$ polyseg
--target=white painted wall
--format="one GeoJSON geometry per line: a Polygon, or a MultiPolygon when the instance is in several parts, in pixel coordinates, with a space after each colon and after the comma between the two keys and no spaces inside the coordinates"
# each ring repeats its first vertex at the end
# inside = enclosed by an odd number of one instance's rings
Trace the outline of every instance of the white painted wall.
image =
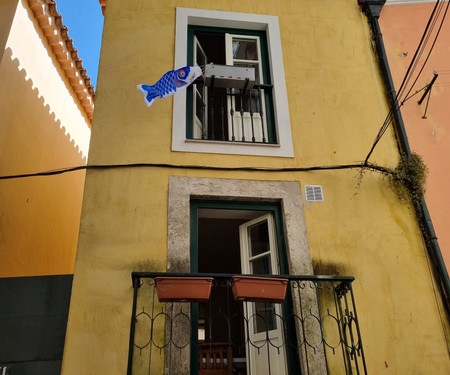
{"type": "Polygon", "coordinates": [[[32,80],[33,88],[38,88],[39,94],[44,100],[44,105],[48,105],[50,114],[54,113],[56,121],[60,120],[60,125],[74,142],[83,156],[87,159],[91,132],[88,120],[70,84],[50,48],[31,11],[26,4],[25,0],[20,0],[17,9],[6,46],[12,50],[13,58],[17,58],[20,64],[19,68],[26,72],[26,79],[32,80]]]}

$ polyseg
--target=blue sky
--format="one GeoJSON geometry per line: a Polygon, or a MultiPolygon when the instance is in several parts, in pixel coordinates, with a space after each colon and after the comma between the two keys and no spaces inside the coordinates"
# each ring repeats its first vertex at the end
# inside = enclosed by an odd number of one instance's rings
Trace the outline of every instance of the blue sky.
{"type": "Polygon", "coordinates": [[[64,25],[68,27],[68,36],[73,39],[73,45],[78,51],[78,56],[83,60],[83,66],[87,69],[87,73],[91,80],[91,84],[97,87],[97,76],[103,25],[103,16],[101,11],[101,7],[98,0],[56,0],[57,10],[62,16],[62,21],[64,25]]]}

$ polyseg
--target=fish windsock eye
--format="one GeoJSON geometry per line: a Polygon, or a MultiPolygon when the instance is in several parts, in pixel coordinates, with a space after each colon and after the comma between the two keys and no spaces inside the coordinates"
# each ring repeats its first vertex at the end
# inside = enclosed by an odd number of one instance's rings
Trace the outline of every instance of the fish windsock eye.
{"type": "Polygon", "coordinates": [[[178,73],[179,78],[184,79],[189,72],[189,68],[187,67],[180,69],[178,73]]]}

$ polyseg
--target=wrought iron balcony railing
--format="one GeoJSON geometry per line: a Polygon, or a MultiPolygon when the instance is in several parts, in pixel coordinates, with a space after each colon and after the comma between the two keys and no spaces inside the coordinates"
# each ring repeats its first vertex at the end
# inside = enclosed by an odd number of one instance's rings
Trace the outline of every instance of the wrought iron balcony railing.
{"type": "MultiPolygon", "coordinates": [[[[128,374],[174,374],[225,375],[238,374],[242,375],[291,374],[367,374],[361,337],[352,287],[353,277],[310,276],[276,275],[289,280],[284,303],[236,301],[232,289],[232,274],[187,274],[134,272],[132,276],[134,292],[129,347],[128,374]],[[209,299],[201,303],[181,302],[160,302],[156,288],[155,278],[162,277],[212,277],[212,286],[209,299]]],[[[187,294],[187,286],[183,284],[183,288],[187,294]]]]}
{"type": "Polygon", "coordinates": [[[229,87],[215,87],[211,84],[207,87],[202,79],[197,79],[191,92],[193,104],[192,129],[188,138],[203,140],[268,144],[276,144],[276,136],[273,123],[272,85],[264,84],[255,84],[250,88],[241,89],[229,87]]]}

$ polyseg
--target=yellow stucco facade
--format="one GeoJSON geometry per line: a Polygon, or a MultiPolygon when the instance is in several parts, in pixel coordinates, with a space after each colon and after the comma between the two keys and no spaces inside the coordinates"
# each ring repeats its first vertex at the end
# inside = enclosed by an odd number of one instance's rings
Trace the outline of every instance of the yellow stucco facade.
{"type": "MultiPolygon", "coordinates": [[[[35,173],[73,166],[86,165],[91,124],[70,83],[66,73],[61,67],[28,2],[23,0],[17,1],[0,1],[1,24],[0,35],[0,176],[9,176],[35,173]]],[[[73,273],[74,267],[85,172],[79,171],[70,174],[57,176],[3,179],[0,184],[0,277],[56,275],[73,273]]],[[[33,1],[34,6],[46,9],[44,3],[33,1]]],[[[60,39],[59,30],[54,30],[55,36],[60,39]]],[[[66,69],[70,69],[72,63],[67,60],[66,69]]],[[[50,23],[49,28],[56,27],[50,23]]],[[[49,20],[53,19],[47,14],[49,20]]]]}
{"type": "MultiPolygon", "coordinates": [[[[133,290],[131,280],[131,271],[165,271],[172,266],[168,260],[168,248],[175,239],[169,236],[171,212],[168,201],[171,177],[214,180],[227,179],[246,181],[296,182],[301,188],[301,202],[307,233],[303,238],[314,274],[355,276],[354,288],[368,372],[372,374],[448,374],[450,367],[447,344],[443,329],[447,324],[445,313],[441,311],[420,230],[412,209],[399,200],[382,174],[366,169],[361,177],[359,169],[301,171],[227,171],[176,167],[184,166],[279,168],[294,168],[343,165],[361,163],[367,154],[388,110],[382,78],[372,48],[371,35],[367,20],[354,0],[250,1],[189,1],[107,0],[95,116],[89,158],[90,165],[114,165],[132,163],[148,163],[154,166],[93,169],[87,172],[78,249],[63,363],[62,374],[125,374],[127,366],[133,290]],[[275,63],[283,64],[294,157],[277,157],[172,151],[174,98],[158,99],[150,108],[146,107],[135,85],[142,83],[154,84],[166,70],[174,69],[177,7],[276,16],[279,26],[282,54],[275,63]],[[303,185],[319,185],[323,186],[324,202],[306,202],[303,185]],[[154,164],[171,164],[165,167],[154,164]]],[[[375,150],[370,162],[391,168],[396,166],[399,154],[394,132],[390,128],[375,150]]]]}

